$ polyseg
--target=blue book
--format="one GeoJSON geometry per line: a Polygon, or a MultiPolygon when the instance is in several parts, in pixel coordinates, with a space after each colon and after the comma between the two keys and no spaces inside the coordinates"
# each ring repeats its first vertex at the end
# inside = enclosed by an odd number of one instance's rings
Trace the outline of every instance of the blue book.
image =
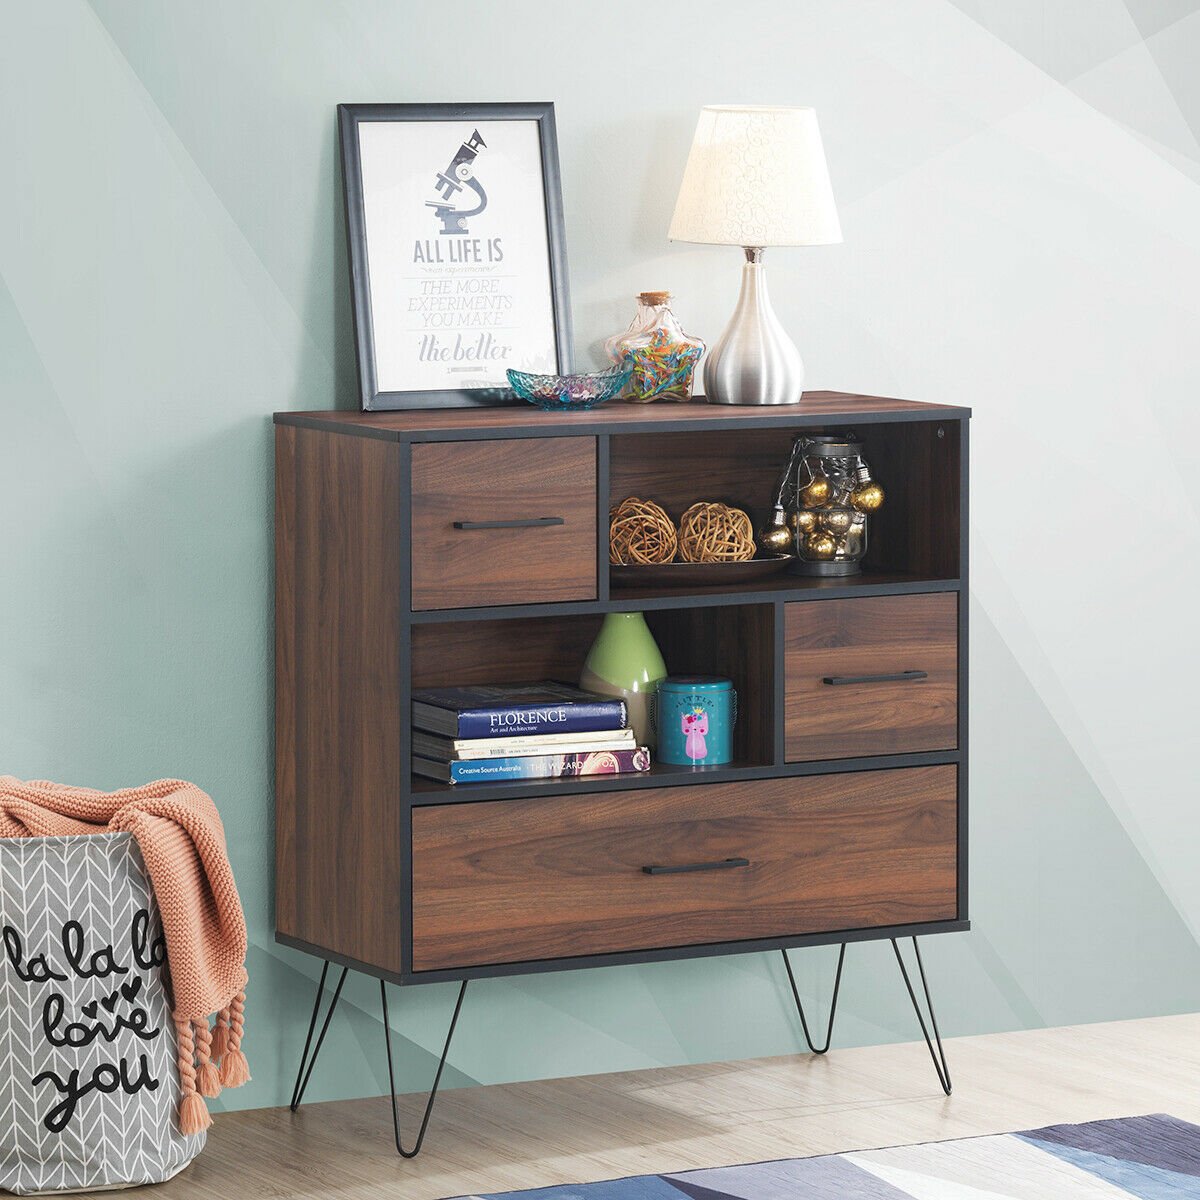
{"type": "Polygon", "coordinates": [[[648,771],[650,766],[650,753],[645,747],[629,749],[548,755],[462,760],[445,763],[417,757],[413,759],[413,772],[449,784],[611,775],[620,773],[648,771]]]}
{"type": "Polygon", "coordinates": [[[466,739],[609,731],[626,728],[628,714],[624,700],[599,696],[565,684],[546,681],[532,684],[482,685],[417,690],[413,693],[412,718],[415,728],[453,738],[466,739]]]}

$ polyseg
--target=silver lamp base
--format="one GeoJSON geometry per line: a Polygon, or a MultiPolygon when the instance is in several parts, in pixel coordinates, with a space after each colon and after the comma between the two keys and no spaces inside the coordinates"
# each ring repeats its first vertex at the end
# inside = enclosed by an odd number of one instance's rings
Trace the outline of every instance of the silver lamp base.
{"type": "Polygon", "coordinates": [[[704,371],[706,398],[711,403],[733,405],[782,405],[799,403],[803,392],[804,367],[798,350],[775,315],[768,294],[761,248],[747,247],[738,304],[729,324],[708,356],[704,371]]]}

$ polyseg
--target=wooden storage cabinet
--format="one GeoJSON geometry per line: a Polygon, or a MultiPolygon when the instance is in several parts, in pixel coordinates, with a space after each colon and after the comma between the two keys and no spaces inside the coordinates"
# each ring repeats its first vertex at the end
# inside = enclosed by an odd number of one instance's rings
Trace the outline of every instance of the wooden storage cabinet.
{"type": "Polygon", "coordinates": [[[954,765],[723,784],[421,807],[413,815],[413,968],[417,971],[512,961],[536,961],[639,950],[955,919],[957,912],[957,803],[954,765]]]}
{"type": "Polygon", "coordinates": [[[968,409],[835,393],[809,393],[797,408],[609,404],[587,413],[549,415],[523,407],[382,413],[295,413],[276,416],[276,939],[400,984],[934,933],[967,928],[966,485],[968,409]],[[732,764],[699,770],[656,763],[648,775],[450,786],[412,776],[409,732],[413,689],[441,685],[575,677],[605,613],[643,610],[673,673],[717,673],[733,677],[741,702],[732,764]],[[741,587],[633,588],[610,579],[606,540],[608,507],[631,493],[658,500],[676,515],[694,499],[722,499],[766,518],[779,472],[796,435],[854,431],[887,493],[860,576],[821,580],[785,574],[741,587]],[[825,679],[918,672],[923,677],[826,683],[825,679]]]}

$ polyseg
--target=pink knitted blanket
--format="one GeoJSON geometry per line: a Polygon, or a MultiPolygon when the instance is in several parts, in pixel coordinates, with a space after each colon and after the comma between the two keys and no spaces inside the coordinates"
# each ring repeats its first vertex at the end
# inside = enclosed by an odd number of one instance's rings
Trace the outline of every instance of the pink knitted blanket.
{"type": "Polygon", "coordinates": [[[247,929],[227,852],[223,827],[213,801],[195,785],[180,780],[163,780],[110,793],[40,781],[23,781],[0,775],[0,837],[65,836],[127,831],[135,837],[146,865],[162,917],[170,971],[182,1097],[179,1116],[182,1133],[197,1134],[212,1124],[202,1096],[217,1096],[222,1087],[237,1087],[251,1078],[242,1047],[247,929]]]}

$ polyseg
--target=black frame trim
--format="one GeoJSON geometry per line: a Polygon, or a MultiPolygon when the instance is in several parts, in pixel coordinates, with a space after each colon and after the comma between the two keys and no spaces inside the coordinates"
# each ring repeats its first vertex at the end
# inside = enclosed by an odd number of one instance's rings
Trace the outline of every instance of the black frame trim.
{"type": "Polygon", "coordinates": [[[411,430],[395,429],[310,415],[305,412],[278,412],[272,415],[274,423],[381,440],[425,442],[490,440],[670,432],[715,432],[753,428],[786,428],[809,429],[835,425],[864,427],[877,424],[968,420],[972,414],[970,408],[932,405],[924,409],[867,413],[850,411],[816,414],[805,411],[803,404],[778,407],[789,410],[763,415],[761,409],[749,409],[746,415],[723,415],[719,422],[708,422],[691,417],[687,410],[692,406],[705,407],[704,396],[697,396],[689,403],[676,406],[682,415],[666,419],[641,413],[642,406],[629,404],[627,418],[618,423],[595,421],[590,413],[556,414],[551,421],[528,405],[529,423],[500,427],[465,427],[411,430]]]}
{"type": "Polygon", "coordinates": [[[351,274],[351,293],[361,406],[364,411],[391,411],[434,408],[499,406],[522,403],[508,387],[452,390],[379,391],[376,373],[369,268],[358,125],[364,122],[536,121],[541,155],[551,294],[558,371],[563,374],[572,370],[573,342],[561,183],[554,108],[552,101],[472,104],[338,104],[345,221],[351,274]]]}
{"type": "Polygon", "coordinates": [[[970,921],[954,920],[896,926],[827,932],[734,942],[711,943],[542,960],[532,960],[430,971],[414,972],[408,966],[400,972],[393,972],[276,931],[276,943],[401,986],[589,969],[752,953],[772,952],[786,949],[969,931],[970,921]]]}
{"type": "Polygon", "coordinates": [[[969,919],[969,663],[970,652],[969,621],[970,596],[969,589],[969,469],[970,437],[969,420],[963,419],[958,424],[960,456],[959,505],[959,574],[963,584],[958,590],[958,714],[957,749],[959,757],[957,773],[958,811],[958,917],[964,921],[969,919]]]}

